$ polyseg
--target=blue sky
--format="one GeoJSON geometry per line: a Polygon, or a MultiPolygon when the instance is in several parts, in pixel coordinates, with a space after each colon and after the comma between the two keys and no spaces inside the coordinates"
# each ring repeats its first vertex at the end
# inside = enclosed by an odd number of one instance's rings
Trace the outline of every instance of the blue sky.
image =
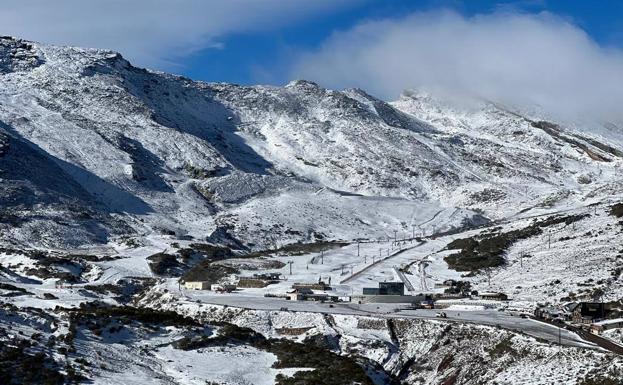
{"type": "Polygon", "coordinates": [[[585,31],[597,42],[605,46],[623,46],[623,1],[612,0],[596,1],[571,0],[567,1],[471,1],[429,0],[413,1],[386,0],[382,1],[360,1],[343,8],[317,15],[288,26],[251,33],[235,33],[221,37],[223,48],[217,49],[211,48],[200,51],[185,58],[179,64],[168,69],[181,73],[195,79],[251,84],[262,83],[282,84],[288,81],[289,57],[299,52],[316,48],[321,44],[335,31],[347,30],[365,20],[400,18],[409,13],[442,9],[452,9],[465,16],[470,16],[500,11],[510,11],[536,14],[543,12],[549,12],[566,19],[585,31]]]}
{"type": "Polygon", "coordinates": [[[180,74],[198,80],[244,84],[263,84],[282,85],[293,79],[308,79],[332,89],[359,87],[385,100],[395,100],[406,89],[432,93],[483,98],[513,105],[535,107],[565,115],[592,115],[623,122],[620,106],[623,102],[623,0],[526,0],[520,1],[396,0],[103,0],[90,2],[82,0],[3,0],[0,6],[0,33],[51,44],[110,49],[120,52],[135,65],[180,74]]]}

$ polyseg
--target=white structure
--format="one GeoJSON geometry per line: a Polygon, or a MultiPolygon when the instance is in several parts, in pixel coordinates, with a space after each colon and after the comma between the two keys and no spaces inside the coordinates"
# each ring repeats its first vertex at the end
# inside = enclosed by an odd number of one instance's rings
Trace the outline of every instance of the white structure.
{"type": "Polygon", "coordinates": [[[236,290],[236,286],[235,285],[227,284],[212,284],[211,286],[211,290],[217,292],[231,292],[236,290]]]}
{"type": "Polygon", "coordinates": [[[184,286],[186,289],[193,290],[209,290],[210,288],[210,283],[207,281],[186,281],[188,282],[184,282],[184,286]]]}
{"type": "Polygon", "coordinates": [[[607,330],[619,328],[623,328],[623,319],[619,318],[620,319],[610,319],[597,322],[591,325],[591,332],[594,334],[600,334],[607,330]]]}

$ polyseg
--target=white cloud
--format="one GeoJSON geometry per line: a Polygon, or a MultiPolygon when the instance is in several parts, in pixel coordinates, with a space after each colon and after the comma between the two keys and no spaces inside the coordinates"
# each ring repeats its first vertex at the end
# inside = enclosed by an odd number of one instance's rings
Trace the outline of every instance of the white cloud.
{"type": "Polygon", "coordinates": [[[352,4],[355,0],[336,1],[330,0],[316,0],[308,2],[285,0],[110,0],[102,1],[66,0],[4,0],[0,6],[0,32],[5,35],[11,35],[46,43],[111,49],[119,51],[136,64],[164,69],[173,63],[198,50],[210,47],[217,48],[222,47],[221,37],[230,33],[241,33],[274,28],[294,23],[302,19],[352,4]]]}
{"type": "Polygon", "coordinates": [[[326,86],[337,88],[360,87],[390,100],[407,88],[425,89],[473,95],[517,106],[540,106],[548,111],[570,117],[592,114],[597,118],[623,120],[623,54],[620,50],[601,47],[589,38],[584,31],[567,21],[549,14],[532,15],[512,13],[498,13],[467,18],[452,12],[415,13],[403,19],[366,22],[346,31],[336,33],[326,41],[318,51],[305,54],[298,58],[292,70],[293,77],[315,80],[326,86]]]}

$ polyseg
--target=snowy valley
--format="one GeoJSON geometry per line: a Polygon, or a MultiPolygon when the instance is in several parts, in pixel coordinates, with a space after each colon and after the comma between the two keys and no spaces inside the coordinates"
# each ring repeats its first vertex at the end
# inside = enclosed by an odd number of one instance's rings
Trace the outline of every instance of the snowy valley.
{"type": "Polygon", "coordinates": [[[540,112],[526,112],[485,100],[457,101],[409,89],[395,102],[386,102],[358,89],[335,91],[301,79],[280,87],[208,83],[135,67],[117,52],[47,45],[9,37],[0,37],[0,365],[0,383],[191,384],[620,384],[623,378],[623,335],[618,328],[599,334],[608,346],[584,336],[580,326],[532,319],[537,309],[573,303],[604,303],[611,319],[623,318],[623,128],[612,122],[566,122],[540,112]],[[388,281],[404,284],[404,300],[372,302],[366,291],[388,281]],[[441,311],[420,307],[435,298],[441,311]],[[194,282],[209,285],[194,291],[188,284],[194,282]],[[505,294],[492,301],[485,293],[505,294]]]}

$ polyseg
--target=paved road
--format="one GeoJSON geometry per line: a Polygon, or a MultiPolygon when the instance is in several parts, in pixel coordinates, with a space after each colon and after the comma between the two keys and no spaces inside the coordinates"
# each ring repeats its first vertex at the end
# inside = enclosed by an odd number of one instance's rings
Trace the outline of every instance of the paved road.
{"type": "Polygon", "coordinates": [[[459,322],[495,326],[519,332],[557,344],[560,338],[561,345],[588,348],[597,348],[597,346],[581,338],[576,334],[564,329],[530,319],[512,316],[504,312],[491,310],[477,311],[461,311],[441,310],[447,314],[446,320],[435,317],[439,310],[420,309],[416,310],[407,310],[405,304],[358,304],[346,302],[333,304],[307,301],[290,301],[280,298],[271,298],[252,296],[246,296],[233,293],[225,294],[217,294],[200,291],[184,291],[190,301],[199,300],[204,303],[229,306],[254,310],[278,311],[285,307],[288,311],[305,312],[311,312],[325,314],[341,314],[403,319],[435,319],[447,322],[459,322]]]}

